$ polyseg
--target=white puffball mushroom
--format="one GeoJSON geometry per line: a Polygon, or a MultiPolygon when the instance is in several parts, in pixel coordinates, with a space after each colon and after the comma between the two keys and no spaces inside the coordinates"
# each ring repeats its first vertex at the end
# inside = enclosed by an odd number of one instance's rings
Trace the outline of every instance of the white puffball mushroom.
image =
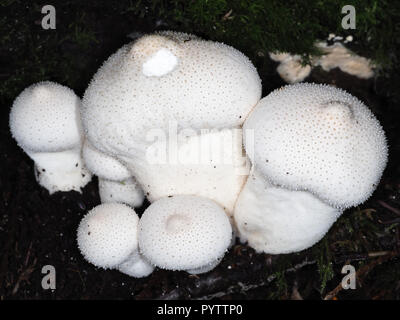
{"type": "Polygon", "coordinates": [[[147,276],[151,268],[144,258],[139,255],[138,250],[138,226],[139,218],[133,209],[123,204],[111,203],[102,204],[94,208],[81,220],[77,233],[77,238],[78,246],[85,259],[94,265],[106,269],[118,269],[132,276],[139,277],[147,276]],[[133,266],[139,263],[147,264],[147,268],[133,266]]]}
{"type": "Polygon", "coordinates": [[[130,178],[122,181],[116,181],[103,179],[99,178],[99,192],[100,198],[102,203],[110,203],[115,202],[120,203],[124,203],[133,207],[140,207],[143,203],[144,199],[144,195],[143,191],[137,182],[134,178],[130,178]]]}
{"type": "Polygon", "coordinates": [[[345,208],[357,205],[368,199],[377,186],[387,161],[387,145],[383,129],[371,111],[359,100],[343,90],[331,86],[304,83],[282,87],[261,100],[244,124],[244,130],[254,130],[254,154],[249,153],[249,157],[257,169],[274,184],[292,190],[309,191],[331,206],[345,208]]]}
{"type": "Polygon", "coordinates": [[[201,273],[209,271],[219,263],[231,242],[232,234],[231,224],[223,209],[213,201],[205,198],[187,195],[178,195],[161,199],[152,203],[145,211],[139,222],[139,243],[140,251],[149,262],[163,269],[176,270],[185,270],[191,273],[201,273]]]}
{"type": "Polygon", "coordinates": [[[327,85],[305,84],[297,84],[284,87],[273,92],[261,100],[244,124],[244,132],[249,131],[253,133],[254,140],[244,140],[246,151],[253,165],[252,171],[236,203],[234,217],[241,239],[247,242],[258,251],[269,253],[287,253],[306,249],[321,239],[344,209],[364,202],[375,190],[387,161],[387,147],[384,133],[378,121],[367,107],[357,99],[344,91],[327,85]]]}
{"type": "MultiPolygon", "coordinates": [[[[190,194],[209,197],[231,212],[239,192],[245,180],[246,173],[241,177],[235,177],[237,171],[233,164],[228,168],[227,164],[177,163],[173,148],[175,138],[182,130],[189,129],[195,131],[199,138],[192,137],[177,143],[178,147],[186,146],[193,155],[199,152],[195,144],[198,140],[206,141],[202,130],[233,130],[241,127],[245,119],[261,97],[261,81],[255,68],[248,58],[237,50],[225,44],[203,40],[191,35],[169,31],[144,36],[120,49],[107,60],[94,76],[83,97],[82,119],[87,137],[95,148],[118,159],[127,166],[132,176],[136,178],[151,202],[162,197],[175,194],[190,194]],[[164,142],[168,145],[167,156],[162,163],[152,163],[148,157],[148,152],[164,142]]],[[[231,159],[242,157],[242,150],[237,148],[231,159]]]]}
{"type": "Polygon", "coordinates": [[[79,114],[81,102],[72,90],[59,84],[47,81],[34,84],[22,91],[19,96],[15,99],[11,110],[9,122],[11,132],[18,144],[35,162],[35,177],[39,184],[47,189],[51,194],[57,191],[67,191],[74,190],[79,192],[91,179],[91,174],[86,169],[81,158],[81,147],[83,136],[79,114]]]}
{"type": "Polygon", "coordinates": [[[296,252],[312,246],[322,238],[340,215],[341,211],[326,204],[310,193],[303,191],[294,191],[281,188],[272,185],[256,171],[249,175],[245,186],[239,196],[236,205],[234,218],[241,242],[246,242],[258,252],[265,252],[271,254],[278,254],[296,252]]]}

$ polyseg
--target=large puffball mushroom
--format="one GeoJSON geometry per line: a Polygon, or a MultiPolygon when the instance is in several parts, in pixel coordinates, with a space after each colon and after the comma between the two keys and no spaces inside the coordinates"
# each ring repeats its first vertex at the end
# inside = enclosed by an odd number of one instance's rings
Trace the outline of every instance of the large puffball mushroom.
{"type": "Polygon", "coordinates": [[[139,218],[133,209],[124,204],[112,203],[108,203],[99,205],[93,209],[81,220],[77,233],[77,238],[78,246],[85,259],[94,265],[106,269],[117,269],[133,277],[144,277],[150,274],[154,269],[138,252],[138,226],[139,218]]]}
{"type": "Polygon", "coordinates": [[[98,176],[99,182],[99,194],[102,203],[116,202],[120,203],[124,203],[134,207],[140,207],[144,200],[144,195],[142,189],[126,167],[118,160],[114,157],[106,154],[93,147],[87,139],[84,142],[82,152],[82,156],[87,168],[94,174],[98,176]]]}
{"type": "Polygon", "coordinates": [[[273,92],[261,100],[244,125],[244,131],[254,131],[254,146],[245,146],[247,152],[250,147],[255,151],[248,154],[254,166],[274,184],[292,190],[301,190],[311,192],[329,205],[339,208],[345,208],[357,205],[369,198],[376,187],[387,162],[387,145],[383,129],[370,110],[359,100],[343,90],[331,86],[304,83],[286,86],[273,92]]]}
{"type": "Polygon", "coordinates": [[[304,249],[312,245],[321,238],[344,209],[362,203],[372,194],[378,183],[387,161],[387,147],[384,133],[378,121],[367,107],[357,99],[344,91],[327,85],[305,84],[296,84],[279,89],[262,99],[244,124],[244,132],[251,132],[253,139],[244,139],[246,151],[253,165],[252,172],[236,203],[234,216],[240,237],[258,250],[268,253],[286,253],[304,249]]]}
{"type": "Polygon", "coordinates": [[[184,270],[190,273],[203,273],[209,271],[219,263],[227,250],[232,238],[232,230],[230,222],[223,209],[213,201],[205,198],[187,195],[178,195],[157,200],[148,207],[141,218],[139,224],[139,243],[140,251],[148,261],[161,268],[172,270],[184,270]]]}
{"type": "Polygon", "coordinates": [[[86,169],[81,158],[81,146],[83,137],[79,115],[81,104],[80,100],[71,89],[53,82],[40,82],[27,88],[15,99],[11,110],[9,122],[12,135],[20,147],[35,161],[35,176],[39,184],[47,189],[51,194],[57,191],[68,191],[72,190],[79,191],[91,180],[91,174],[86,169]]]}
{"type": "MultiPolygon", "coordinates": [[[[225,172],[219,171],[222,167],[209,164],[206,170],[203,163],[182,164],[175,162],[175,155],[169,156],[174,151],[169,147],[176,137],[176,133],[186,129],[194,130],[200,138],[202,129],[215,130],[240,128],[244,120],[259,100],[261,96],[261,81],[255,68],[247,57],[233,48],[224,44],[203,40],[191,35],[171,32],[161,32],[144,36],[120,49],[105,62],[95,75],[85,93],[83,99],[82,118],[86,133],[91,143],[99,150],[115,157],[126,165],[131,173],[143,188],[145,193],[151,201],[173,194],[191,194],[209,197],[214,200],[219,201],[217,197],[225,191],[227,185],[222,178],[216,181],[215,176],[226,176],[225,172]],[[147,159],[149,149],[159,143],[160,132],[164,136],[168,147],[168,156],[162,169],[147,159]],[[203,194],[204,182],[214,179],[211,192],[203,194]],[[163,186],[171,186],[170,190],[158,190],[163,186]]],[[[245,179],[236,179],[232,188],[236,189],[224,203],[219,202],[224,207],[232,207],[245,179]]],[[[177,144],[185,145],[184,141],[177,144]]],[[[199,151],[192,149],[194,154],[199,151]]]]}
{"type": "Polygon", "coordinates": [[[267,179],[255,171],[250,174],[243,190],[240,194],[236,204],[234,217],[240,240],[247,243],[258,252],[266,252],[272,254],[276,254],[296,252],[310,247],[321,239],[340,215],[341,211],[326,204],[310,193],[303,191],[294,191],[280,188],[269,183],[267,179]]]}

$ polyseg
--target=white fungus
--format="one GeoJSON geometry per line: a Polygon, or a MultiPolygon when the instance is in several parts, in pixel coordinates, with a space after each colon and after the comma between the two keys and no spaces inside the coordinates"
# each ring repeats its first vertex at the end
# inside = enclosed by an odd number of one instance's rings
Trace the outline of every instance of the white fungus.
{"type": "Polygon", "coordinates": [[[78,228],[77,235],[78,246],[85,259],[94,265],[106,269],[117,269],[134,277],[144,277],[148,275],[152,272],[153,268],[138,252],[138,226],[139,218],[133,209],[123,204],[113,203],[108,203],[99,205],[93,209],[82,219],[78,228]],[[144,263],[147,267],[133,267],[144,263]]]}
{"type": "Polygon", "coordinates": [[[340,215],[341,211],[326,204],[310,193],[303,191],[294,191],[281,188],[271,185],[268,180],[255,171],[249,177],[243,190],[240,194],[236,204],[234,217],[238,233],[242,242],[246,242],[257,251],[273,254],[278,254],[296,252],[310,247],[321,239],[340,215]]]}
{"type": "Polygon", "coordinates": [[[157,200],[148,207],[141,218],[139,224],[139,243],[140,251],[148,261],[161,268],[173,270],[185,270],[191,273],[201,273],[209,271],[217,265],[224,255],[231,241],[232,235],[232,229],[228,218],[221,207],[211,200],[200,197],[185,195],[178,195],[157,200]]]}
{"type": "Polygon", "coordinates": [[[68,191],[73,190],[81,192],[81,188],[85,186],[91,179],[91,174],[86,169],[81,158],[81,147],[83,136],[79,114],[81,104],[80,100],[71,89],[53,82],[40,82],[25,89],[14,101],[10,115],[10,129],[13,136],[20,146],[35,162],[35,176],[39,184],[47,189],[51,194],[57,191],[68,191]]]}
{"type": "MultiPolygon", "coordinates": [[[[178,133],[183,129],[195,130],[199,136],[202,129],[231,129],[240,127],[247,116],[261,97],[261,82],[256,70],[248,58],[240,52],[225,44],[202,40],[194,36],[181,33],[164,32],[145,36],[123,47],[108,59],[94,76],[84,95],[82,113],[83,122],[87,136],[94,147],[122,161],[143,188],[147,197],[152,201],[160,197],[180,193],[210,196],[214,199],[225,193],[226,186],[221,179],[215,177],[226,176],[224,166],[219,166],[199,164],[187,164],[185,169],[171,157],[167,157],[164,163],[164,168],[148,162],[148,151],[160,142],[160,134],[164,136],[168,147],[175,137],[170,131],[172,125],[176,127],[178,133]],[[203,191],[208,180],[211,180],[209,191],[203,191]],[[153,71],[149,66],[156,66],[153,71]]],[[[232,180],[237,180],[232,187],[233,191],[225,203],[219,203],[224,207],[232,206],[245,179],[228,177],[232,180]]]]}
{"type": "Polygon", "coordinates": [[[94,174],[98,176],[99,180],[99,194],[102,203],[116,202],[120,203],[124,203],[134,207],[140,207],[144,200],[143,190],[137,182],[131,175],[128,169],[118,160],[114,157],[106,154],[93,147],[87,139],[86,139],[83,146],[82,156],[87,168],[94,174]]]}
{"type": "Polygon", "coordinates": [[[102,203],[112,203],[110,202],[124,203],[133,207],[139,207],[143,204],[144,198],[143,190],[142,189],[134,178],[130,178],[122,181],[116,181],[103,179],[99,178],[99,192],[100,198],[102,203]]]}
{"type": "Polygon", "coordinates": [[[385,136],[381,126],[370,110],[359,100],[343,90],[328,85],[306,84],[294,84],[276,90],[261,100],[244,125],[244,130],[254,130],[254,155],[248,154],[256,168],[274,184],[288,189],[308,191],[334,207],[345,208],[357,205],[368,199],[376,187],[387,162],[387,148],[385,136]]]}
{"type": "Polygon", "coordinates": [[[245,147],[253,165],[252,172],[236,203],[234,218],[241,238],[259,251],[270,253],[286,253],[304,249],[319,241],[344,209],[364,202],[376,188],[387,160],[387,147],[384,133],[379,123],[369,109],[359,100],[342,90],[327,85],[305,84],[295,84],[276,90],[261,100],[244,124],[244,131],[249,130],[253,132],[254,139],[251,144],[245,140],[245,147]]]}
{"type": "Polygon", "coordinates": [[[100,178],[109,180],[118,181],[122,181],[132,177],[128,169],[121,162],[111,155],[106,154],[100,151],[93,147],[87,139],[84,140],[82,151],[82,157],[88,170],[100,178]]]}
{"type": "MultiPolygon", "coordinates": [[[[374,66],[370,60],[364,57],[359,56],[348,49],[342,44],[338,42],[331,45],[329,45],[324,42],[317,42],[316,47],[322,52],[322,56],[312,56],[310,64],[304,65],[301,62],[301,55],[292,55],[288,53],[270,53],[270,58],[276,62],[280,62],[277,68],[278,73],[282,79],[291,84],[303,81],[311,72],[314,67],[320,66],[323,70],[328,72],[335,68],[339,68],[341,71],[360,78],[365,79],[371,78],[374,74],[373,68],[374,66]]],[[[347,36],[345,43],[352,41],[352,36],[347,36]]],[[[340,37],[334,37],[334,40],[339,40],[340,37]]]]}

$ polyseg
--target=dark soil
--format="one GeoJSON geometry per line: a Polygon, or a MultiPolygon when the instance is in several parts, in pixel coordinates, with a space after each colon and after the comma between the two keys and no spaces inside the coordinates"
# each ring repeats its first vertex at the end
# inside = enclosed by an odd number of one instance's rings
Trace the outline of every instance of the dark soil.
{"type": "MultiPolygon", "coordinates": [[[[1,107],[0,132],[0,299],[206,299],[217,298],[226,300],[237,299],[283,299],[298,298],[297,290],[303,299],[321,299],[339,284],[342,278],[341,269],[344,264],[351,263],[360,272],[357,290],[341,290],[334,299],[400,299],[400,261],[398,257],[400,246],[400,108],[398,97],[389,92],[388,88],[393,86],[390,76],[379,76],[371,80],[361,80],[336,70],[326,73],[316,68],[307,80],[311,82],[328,83],[345,89],[366,103],[381,122],[387,135],[390,149],[389,163],[380,184],[371,199],[359,207],[348,210],[333,227],[322,241],[312,248],[297,254],[274,256],[256,253],[246,245],[238,243],[232,248],[217,268],[206,274],[195,276],[182,272],[175,272],[156,269],[149,277],[142,279],[131,278],[117,271],[97,269],[83,259],[76,245],[76,229],[84,214],[99,203],[96,177],[84,188],[82,193],[74,192],[50,194],[36,183],[33,171],[33,163],[10,136],[8,125],[8,115],[11,101],[1,107]],[[56,290],[44,290],[41,285],[43,275],[41,271],[44,265],[54,265],[56,272],[56,290]]],[[[83,54],[82,61],[86,61],[89,55],[94,55],[90,65],[73,66],[83,80],[73,88],[81,95],[93,73],[107,56],[129,40],[126,35],[134,30],[127,24],[118,23],[119,29],[111,28],[116,18],[95,27],[98,48],[89,48],[87,53],[80,52],[74,43],[66,43],[62,49],[78,61],[83,54]]],[[[255,63],[263,80],[264,95],[284,84],[275,71],[275,64],[265,57],[260,58],[255,63]]],[[[155,30],[155,26],[145,21],[138,20],[140,32],[155,30]]]]}

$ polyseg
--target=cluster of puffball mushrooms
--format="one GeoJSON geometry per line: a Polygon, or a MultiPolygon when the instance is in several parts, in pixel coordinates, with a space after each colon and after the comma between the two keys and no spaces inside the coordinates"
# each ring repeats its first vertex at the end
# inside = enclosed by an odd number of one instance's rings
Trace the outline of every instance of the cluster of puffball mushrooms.
{"type": "Polygon", "coordinates": [[[133,277],[146,277],[157,267],[172,270],[183,270],[193,274],[205,273],[216,267],[237,237],[257,251],[271,254],[292,253],[308,248],[320,240],[345,209],[360,204],[370,197],[379,182],[387,161],[388,152],[384,133],[377,119],[363,103],[345,91],[331,86],[306,83],[284,86],[261,99],[261,81],[256,69],[247,57],[237,50],[225,44],[203,40],[193,35],[164,31],[142,37],[122,47],[106,61],[94,76],[82,99],[67,87],[51,82],[40,82],[25,89],[14,101],[10,116],[10,127],[13,137],[33,161],[36,180],[52,194],[57,191],[81,190],[91,179],[92,175],[98,176],[101,204],[89,211],[78,227],[77,240],[80,251],[86,260],[98,267],[118,270],[133,277]],[[142,205],[145,196],[151,203],[140,218],[133,209],[142,205]]]}

